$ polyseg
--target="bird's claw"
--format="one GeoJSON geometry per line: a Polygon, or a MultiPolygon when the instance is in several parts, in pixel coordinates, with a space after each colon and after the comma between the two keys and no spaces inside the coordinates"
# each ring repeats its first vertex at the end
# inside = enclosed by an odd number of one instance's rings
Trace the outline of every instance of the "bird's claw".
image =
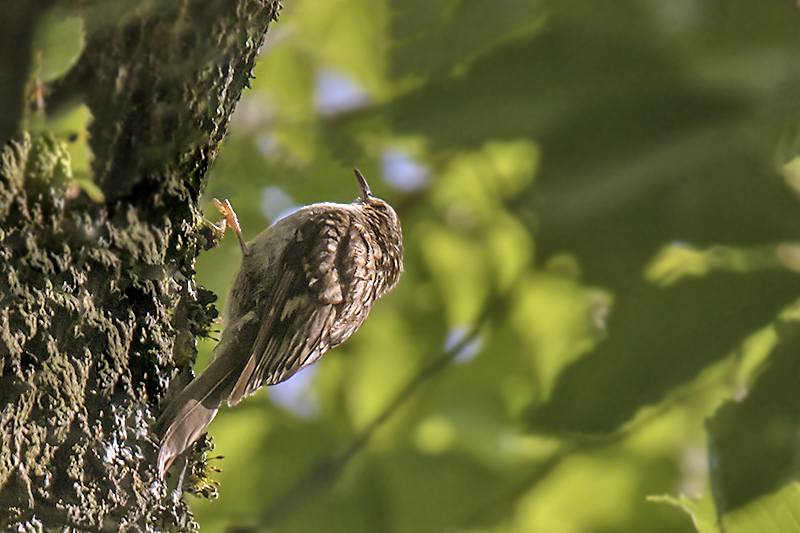
{"type": "Polygon", "coordinates": [[[227,199],[223,202],[219,201],[215,197],[212,201],[219,211],[220,213],[220,220],[219,224],[210,223],[220,235],[220,239],[228,227],[232,229],[238,238],[242,251],[246,252],[247,248],[241,232],[241,228],[237,216],[230,203],[227,199]]]}

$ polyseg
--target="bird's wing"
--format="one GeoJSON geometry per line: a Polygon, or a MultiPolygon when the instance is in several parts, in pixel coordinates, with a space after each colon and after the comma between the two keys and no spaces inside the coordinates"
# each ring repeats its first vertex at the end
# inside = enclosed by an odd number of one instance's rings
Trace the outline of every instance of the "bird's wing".
{"type": "Polygon", "coordinates": [[[305,366],[314,362],[330,347],[327,339],[344,301],[343,289],[340,277],[341,260],[339,251],[346,251],[349,238],[349,215],[338,211],[324,211],[314,215],[299,226],[293,238],[288,241],[278,265],[281,269],[258,308],[263,313],[259,318],[260,326],[251,350],[251,355],[228,399],[229,405],[233,405],[262,386],[276,384],[286,379],[305,366]]]}

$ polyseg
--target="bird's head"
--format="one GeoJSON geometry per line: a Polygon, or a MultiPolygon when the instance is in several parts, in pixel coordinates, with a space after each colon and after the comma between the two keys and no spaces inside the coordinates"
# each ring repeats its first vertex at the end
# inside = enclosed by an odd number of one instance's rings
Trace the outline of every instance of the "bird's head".
{"type": "Polygon", "coordinates": [[[386,293],[396,285],[403,271],[403,241],[401,224],[395,211],[388,203],[381,199],[373,196],[366,180],[358,169],[353,169],[359,184],[360,193],[354,204],[364,209],[364,215],[370,230],[378,237],[377,241],[381,247],[382,257],[382,269],[387,276],[381,294],[386,293]]]}

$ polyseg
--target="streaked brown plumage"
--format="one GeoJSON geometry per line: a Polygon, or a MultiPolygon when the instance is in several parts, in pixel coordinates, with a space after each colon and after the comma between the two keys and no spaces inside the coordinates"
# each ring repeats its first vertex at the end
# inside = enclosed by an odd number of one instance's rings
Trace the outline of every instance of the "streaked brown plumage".
{"type": "Polygon", "coordinates": [[[242,244],[244,258],[230,291],[223,335],[207,370],[189,384],[163,412],[156,428],[166,427],[159,452],[158,469],[162,477],[175,458],[199,438],[213,419],[222,401],[235,405],[261,387],[281,382],[346,340],[361,326],[376,300],[396,286],[403,269],[403,250],[401,226],[394,210],[384,201],[373,197],[363,176],[356,170],[361,195],[351,204],[320,203],[304,207],[265,230],[247,245],[242,244]]]}

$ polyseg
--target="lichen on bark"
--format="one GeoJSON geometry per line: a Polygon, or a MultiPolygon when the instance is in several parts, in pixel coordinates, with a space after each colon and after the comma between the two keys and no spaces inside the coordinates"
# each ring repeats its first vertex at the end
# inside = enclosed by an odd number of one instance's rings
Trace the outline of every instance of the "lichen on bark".
{"type": "MultiPolygon", "coordinates": [[[[0,160],[0,527],[18,530],[188,531],[196,528],[186,505],[157,477],[154,462],[158,444],[149,429],[171,379],[194,362],[196,337],[206,335],[216,314],[213,295],[195,283],[193,264],[198,253],[214,241],[195,205],[235,106],[246,85],[269,22],[277,16],[278,0],[190,0],[179,3],[143,0],[135,5],[113,3],[103,10],[90,3],[75,8],[86,24],[86,46],[75,67],[45,90],[52,109],[79,100],[89,107],[94,119],[89,129],[93,178],[104,199],[95,201],[74,185],[68,151],[62,141],[45,132],[22,134],[1,149],[0,160]]],[[[203,440],[190,457],[186,486],[193,486],[193,475],[203,471],[203,440]]]]}

